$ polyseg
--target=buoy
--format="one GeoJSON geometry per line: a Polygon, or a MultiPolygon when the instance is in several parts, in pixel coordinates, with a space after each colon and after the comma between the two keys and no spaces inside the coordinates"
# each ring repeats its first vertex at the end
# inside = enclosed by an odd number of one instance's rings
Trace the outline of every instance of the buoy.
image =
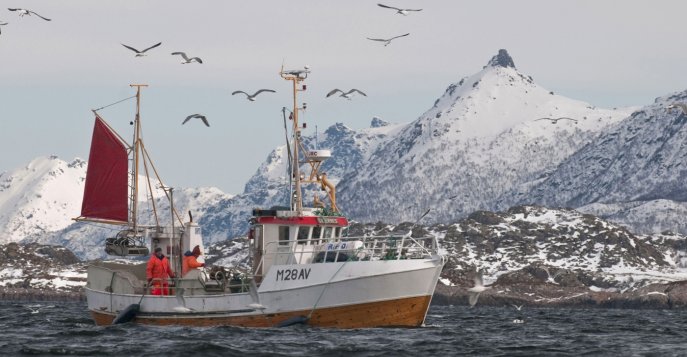
{"type": "Polygon", "coordinates": [[[275,327],[286,327],[298,324],[307,324],[309,318],[304,316],[294,316],[275,325],[275,327]]]}
{"type": "Polygon", "coordinates": [[[112,324],[118,324],[125,323],[129,322],[135,318],[140,309],[140,305],[138,304],[132,304],[128,306],[128,307],[121,311],[119,313],[113,321],[112,324]]]}

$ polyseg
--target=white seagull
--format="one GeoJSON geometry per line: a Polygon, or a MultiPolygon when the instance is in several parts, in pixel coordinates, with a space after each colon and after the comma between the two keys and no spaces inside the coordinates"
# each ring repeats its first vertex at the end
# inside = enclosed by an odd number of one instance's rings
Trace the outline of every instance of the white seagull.
{"type": "Polygon", "coordinates": [[[233,95],[237,95],[236,94],[242,93],[246,95],[248,100],[251,101],[255,101],[255,97],[261,93],[264,92],[269,92],[276,93],[276,91],[269,89],[260,89],[253,94],[251,95],[243,91],[235,91],[231,94],[233,95]]]}
{"type": "Polygon", "coordinates": [[[184,52],[173,52],[172,55],[179,55],[186,61],[180,63],[185,64],[191,63],[195,60],[197,62],[201,64],[203,63],[201,59],[198,57],[193,57],[189,58],[184,52]]]}
{"type": "Polygon", "coordinates": [[[687,105],[686,105],[682,103],[673,103],[666,108],[671,109],[675,109],[679,108],[684,112],[682,113],[687,114],[687,105]]]}
{"type": "Polygon", "coordinates": [[[338,96],[351,100],[351,96],[355,93],[358,93],[364,96],[368,96],[365,93],[359,90],[354,88],[355,89],[352,89],[347,92],[343,92],[342,90],[338,89],[334,89],[329,92],[325,97],[329,97],[338,92],[342,93],[338,96]]]}
{"type": "Polygon", "coordinates": [[[518,311],[520,311],[522,309],[523,305],[519,305],[511,304],[511,306],[512,306],[518,311]]]}
{"type": "Polygon", "coordinates": [[[196,118],[200,119],[208,128],[210,126],[208,121],[206,117],[200,114],[192,114],[194,115],[190,115],[182,122],[182,126],[183,125],[191,119],[196,118]]]}
{"type": "Polygon", "coordinates": [[[397,38],[398,38],[410,35],[410,33],[408,33],[401,35],[397,36],[387,39],[383,39],[369,38],[369,37],[367,38],[368,40],[384,42],[384,46],[388,46],[391,42],[393,40],[397,38]]]}
{"type": "Polygon", "coordinates": [[[152,46],[141,51],[138,50],[130,46],[129,46],[122,44],[122,46],[135,52],[136,53],[135,57],[139,57],[146,56],[146,54],[145,52],[149,50],[157,47],[161,45],[161,42],[158,43],[152,46]]]}
{"type": "Polygon", "coordinates": [[[468,289],[469,295],[469,303],[471,307],[474,307],[477,302],[479,295],[486,290],[490,289],[491,287],[484,286],[483,281],[482,273],[481,271],[476,274],[474,278],[474,282],[475,286],[468,289]]]}
{"type": "Polygon", "coordinates": [[[575,119],[570,118],[566,117],[552,118],[544,117],[546,118],[541,118],[534,120],[536,121],[543,120],[547,120],[551,121],[551,124],[555,124],[560,120],[570,120],[577,124],[577,120],[575,119]]]}
{"type": "Polygon", "coordinates": [[[46,21],[51,21],[51,19],[43,17],[35,12],[27,9],[15,8],[8,8],[9,11],[19,11],[19,16],[22,17],[28,15],[29,17],[32,13],[33,14],[37,16],[46,21]]]}
{"type": "Polygon", "coordinates": [[[422,9],[402,9],[385,5],[378,3],[377,5],[380,7],[384,8],[397,10],[397,12],[395,13],[400,14],[406,16],[409,11],[413,11],[415,12],[422,11],[422,9]]]}

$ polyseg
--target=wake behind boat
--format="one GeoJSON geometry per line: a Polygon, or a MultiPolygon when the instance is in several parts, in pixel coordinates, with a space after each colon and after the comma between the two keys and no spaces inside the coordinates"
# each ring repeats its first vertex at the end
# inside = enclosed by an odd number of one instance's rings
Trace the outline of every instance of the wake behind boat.
{"type": "MultiPolygon", "coordinates": [[[[106,251],[139,255],[160,248],[169,255],[174,278],[164,279],[169,286],[169,295],[152,295],[159,285],[154,281],[148,284],[144,264],[134,265],[100,263],[89,265],[86,292],[88,307],[95,322],[100,325],[131,321],[144,324],[204,326],[230,325],[253,327],[285,326],[300,323],[314,326],[351,328],[396,326],[417,327],[423,323],[445,259],[438,254],[437,240],[433,236],[415,237],[411,235],[350,237],[346,234],[349,223],[336,206],[335,187],[319,169],[322,162],[331,156],[331,151],[307,149],[302,142],[298,115],[304,108],[298,108],[297,93],[305,89],[304,81],[310,72],[306,70],[281,71],[281,77],[292,82],[294,106],[290,118],[292,122],[288,145],[290,162],[290,201],[287,206],[253,210],[248,237],[252,270],[238,276],[219,269],[192,269],[185,277],[180,274],[180,253],[198,245],[202,248],[200,228],[191,221],[176,227],[153,227],[126,229],[125,237],[134,236],[133,247],[106,251]],[[315,194],[312,208],[304,206],[303,197],[309,186],[326,192],[326,204],[315,194]],[[301,172],[301,165],[311,170],[308,176],[301,172]]],[[[129,218],[135,210],[135,203],[129,207],[129,218]]],[[[118,242],[116,237],[107,244],[118,242]]],[[[136,129],[140,125],[137,114],[136,129]]],[[[92,165],[89,158],[89,176],[92,165]]],[[[124,218],[119,211],[118,219],[124,218]]]]}

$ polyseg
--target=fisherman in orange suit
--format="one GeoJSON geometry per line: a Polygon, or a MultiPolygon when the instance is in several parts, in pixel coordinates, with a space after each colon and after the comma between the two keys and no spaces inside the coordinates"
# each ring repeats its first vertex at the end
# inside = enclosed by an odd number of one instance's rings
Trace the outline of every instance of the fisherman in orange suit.
{"type": "Polygon", "coordinates": [[[199,263],[197,260],[198,256],[202,254],[198,245],[196,245],[192,252],[186,252],[182,263],[182,277],[186,275],[190,270],[200,267],[204,267],[206,265],[203,263],[199,263]]]}
{"type": "Polygon", "coordinates": [[[151,295],[169,295],[169,288],[168,278],[174,278],[174,273],[170,267],[169,260],[162,253],[162,248],[158,246],[148,262],[146,271],[148,286],[151,286],[151,281],[153,287],[151,290],[151,295]]]}

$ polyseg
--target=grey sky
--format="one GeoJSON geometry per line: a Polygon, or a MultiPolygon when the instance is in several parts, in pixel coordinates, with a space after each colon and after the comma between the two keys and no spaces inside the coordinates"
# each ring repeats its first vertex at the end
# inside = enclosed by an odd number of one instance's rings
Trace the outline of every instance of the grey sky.
{"type": "MultiPolygon", "coordinates": [[[[229,193],[238,193],[272,148],[283,143],[280,107],[289,105],[289,83],[279,78],[278,72],[283,60],[288,69],[311,65],[312,73],[301,99],[308,104],[308,135],[339,121],[355,129],[367,126],[374,115],[392,122],[409,122],[428,109],[449,84],[477,71],[502,47],[510,52],[519,70],[552,91],[604,107],[650,104],[655,97],[687,88],[687,46],[683,46],[687,1],[457,1],[453,0],[431,1],[327,1],[111,1],[105,0],[25,1],[3,2],[0,19],[11,23],[1,28],[0,43],[0,171],[15,169],[38,156],[56,154],[62,159],[87,158],[92,125],[92,109],[132,95],[129,83],[146,83],[151,86],[143,91],[142,112],[146,144],[167,184],[179,187],[216,186],[229,193]],[[324,95],[335,88],[359,88],[369,95],[349,101],[324,95]],[[254,103],[230,94],[236,89],[251,92],[260,88],[274,88],[278,93],[262,93],[254,103]],[[49,22],[8,12],[7,7],[25,7],[54,20],[49,22]],[[375,6],[377,2],[400,7],[425,9],[405,17],[375,6]],[[206,63],[181,65],[180,57],[169,55],[176,50],[201,57],[206,63]],[[163,45],[150,51],[147,57],[137,58],[119,43],[142,49],[161,41],[163,45]],[[385,47],[364,37],[389,37],[408,32],[412,34],[385,47]],[[181,127],[184,117],[195,112],[207,115],[211,129],[194,120],[181,127]]],[[[133,101],[100,112],[126,137],[130,137],[128,122],[133,116],[133,101]]]]}

